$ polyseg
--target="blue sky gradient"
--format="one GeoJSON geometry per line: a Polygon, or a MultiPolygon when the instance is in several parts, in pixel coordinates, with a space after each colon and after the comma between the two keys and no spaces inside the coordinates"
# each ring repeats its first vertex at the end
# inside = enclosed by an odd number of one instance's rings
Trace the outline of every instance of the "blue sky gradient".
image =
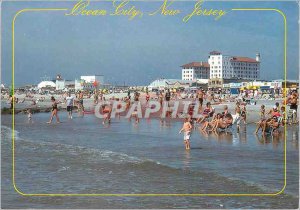
{"type": "MultiPolygon", "coordinates": [[[[283,79],[283,39],[284,31],[283,18],[279,13],[272,11],[231,11],[232,8],[276,8],[281,10],[286,14],[288,31],[287,62],[288,79],[298,79],[299,72],[298,5],[294,2],[205,2],[202,7],[227,10],[227,14],[217,21],[212,17],[196,16],[186,23],[182,22],[182,18],[193,10],[195,2],[190,1],[186,2],[174,2],[172,8],[180,9],[183,13],[173,17],[164,17],[160,15],[151,16],[145,15],[141,18],[129,21],[127,17],[107,16],[97,17],[75,16],[64,16],[65,12],[26,12],[18,16],[15,25],[15,85],[37,84],[45,74],[53,79],[60,72],[65,79],[75,79],[83,75],[104,74],[106,82],[114,84],[145,85],[158,78],[181,78],[181,65],[194,61],[206,61],[210,51],[217,50],[229,55],[254,57],[257,52],[261,52],[261,79],[283,79]]],[[[12,20],[18,10],[26,8],[72,8],[76,2],[2,2],[2,84],[11,85],[12,55],[12,20]]],[[[163,2],[130,2],[129,4],[141,9],[145,13],[156,10],[163,2]]],[[[112,2],[90,2],[89,9],[102,9],[113,10],[112,2]]]]}

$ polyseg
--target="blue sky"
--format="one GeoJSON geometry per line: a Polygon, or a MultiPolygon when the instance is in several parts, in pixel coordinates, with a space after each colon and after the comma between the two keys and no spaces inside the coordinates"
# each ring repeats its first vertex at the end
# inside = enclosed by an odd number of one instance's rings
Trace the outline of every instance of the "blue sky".
{"type": "MultiPolygon", "coordinates": [[[[75,79],[83,75],[104,74],[106,82],[114,84],[145,85],[158,78],[181,78],[181,65],[194,61],[206,61],[210,51],[217,50],[229,55],[254,57],[257,52],[261,52],[261,79],[283,79],[283,18],[279,13],[272,11],[231,11],[232,8],[276,8],[281,10],[286,14],[288,31],[287,60],[288,79],[298,79],[299,71],[298,12],[298,5],[294,2],[205,2],[201,7],[227,10],[227,14],[217,21],[212,17],[196,16],[186,23],[182,22],[182,18],[193,10],[195,2],[189,1],[187,2],[174,2],[171,8],[179,8],[183,13],[173,17],[164,17],[160,15],[147,16],[129,21],[127,17],[106,16],[98,17],[74,16],[64,16],[65,12],[26,12],[18,16],[15,25],[15,85],[37,84],[45,74],[53,79],[58,72],[66,79],[75,79]]],[[[26,8],[72,8],[77,2],[2,2],[2,84],[11,85],[12,53],[12,20],[17,11],[26,8]]],[[[156,10],[163,2],[130,2],[129,4],[141,9],[144,13],[156,10]]],[[[102,9],[113,10],[112,2],[91,2],[88,9],[102,9]]]]}

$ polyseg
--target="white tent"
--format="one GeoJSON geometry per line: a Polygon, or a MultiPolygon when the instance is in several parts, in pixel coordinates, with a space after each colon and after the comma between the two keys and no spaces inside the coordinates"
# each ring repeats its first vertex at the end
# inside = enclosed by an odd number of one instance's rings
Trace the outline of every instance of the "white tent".
{"type": "Polygon", "coordinates": [[[56,84],[54,82],[50,81],[43,81],[38,84],[38,89],[44,88],[47,87],[56,87],[56,84]]]}

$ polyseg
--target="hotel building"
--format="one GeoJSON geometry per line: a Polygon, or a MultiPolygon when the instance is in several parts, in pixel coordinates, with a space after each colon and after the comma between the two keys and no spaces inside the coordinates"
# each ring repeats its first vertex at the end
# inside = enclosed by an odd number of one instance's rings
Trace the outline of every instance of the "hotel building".
{"type": "Polygon", "coordinates": [[[181,66],[182,68],[182,80],[190,80],[205,79],[209,79],[210,75],[210,67],[208,62],[192,62],[181,66]]]}
{"type": "Polygon", "coordinates": [[[211,87],[221,87],[227,81],[243,80],[247,81],[252,80],[260,80],[260,55],[258,52],[255,59],[247,57],[224,55],[217,51],[213,51],[209,53],[208,62],[194,62],[182,65],[182,80],[189,80],[196,81],[200,79],[209,79],[207,84],[211,87]]]}
{"type": "Polygon", "coordinates": [[[210,53],[208,61],[208,62],[210,66],[210,79],[218,78],[221,79],[228,79],[235,78],[253,80],[258,80],[260,77],[260,53],[256,54],[256,59],[254,59],[246,57],[232,56],[228,55],[222,55],[220,52],[214,51],[210,53]]]}

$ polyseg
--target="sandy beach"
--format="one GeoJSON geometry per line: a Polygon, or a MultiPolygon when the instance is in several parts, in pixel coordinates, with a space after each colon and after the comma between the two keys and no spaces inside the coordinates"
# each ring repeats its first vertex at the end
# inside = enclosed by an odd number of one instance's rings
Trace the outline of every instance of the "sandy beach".
{"type": "MultiPolygon", "coordinates": [[[[51,96],[54,96],[59,103],[58,106],[59,110],[65,112],[67,106],[62,95],[43,95],[36,94],[31,97],[33,98],[29,98],[24,94],[16,95],[17,99],[18,97],[19,102],[24,100],[24,103],[15,103],[15,112],[16,114],[20,112],[25,113],[27,109],[31,109],[35,112],[51,112],[51,99],[50,101],[51,96]],[[34,106],[32,100],[37,101],[34,106]]],[[[257,102],[256,105],[247,105],[247,117],[249,122],[257,122],[259,119],[259,112],[261,104],[266,106],[266,110],[270,110],[274,106],[277,101],[282,105],[283,98],[278,98],[274,100],[259,99],[255,100],[257,102]]],[[[234,113],[235,102],[229,102],[225,101],[221,103],[217,102],[211,102],[213,107],[217,113],[222,112],[226,104],[230,113],[234,113]]],[[[89,98],[85,97],[84,100],[84,104],[85,110],[94,110],[95,106],[93,97],[89,98]]],[[[125,93],[115,93],[113,94],[108,94],[104,96],[107,100],[117,98],[121,99],[126,97],[128,95],[125,93]]],[[[146,102],[144,93],[142,93],[140,99],[143,110],[145,109],[145,104],[146,102]]],[[[9,108],[10,106],[9,101],[4,99],[2,102],[2,108],[9,108]]],[[[152,92],[150,101],[152,100],[157,101],[157,97],[152,92]]],[[[176,100],[182,103],[182,101],[195,101],[192,99],[186,98],[188,99],[182,99],[176,100]]],[[[183,106],[180,106],[178,112],[183,112],[183,106]]],[[[171,100],[170,105],[171,107],[174,103],[174,100],[171,100]]],[[[207,101],[208,100],[204,100],[204,106],[207,101]]],[[[157,117],[159,117],[158,113],[157,115],[151,115],[157,117]]],[[[75,105],[75,109],[77,108],[75,105]]]]}

